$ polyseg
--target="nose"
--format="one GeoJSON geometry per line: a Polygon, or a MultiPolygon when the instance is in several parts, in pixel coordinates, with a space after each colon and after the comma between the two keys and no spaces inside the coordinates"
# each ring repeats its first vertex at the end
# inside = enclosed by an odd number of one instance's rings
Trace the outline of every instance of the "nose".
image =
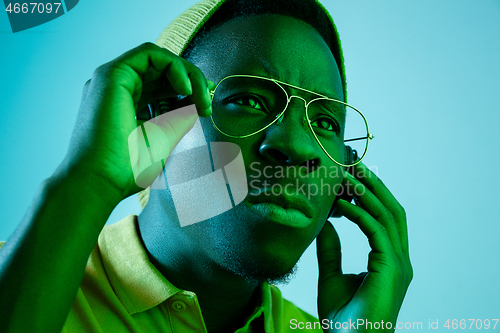
{"type": "Polygon", "coordinates": [[[319,148],[313,136],[305,119],[305,100],[294,95],[290,100],[286,110],[281,119],[265,130],[265,136],[259,148],[259,152],[263,157],[272,162],[278,164],[284,164],[290,166],[306,166],[311,173],[320,162],[320,153],[319,148]]]}

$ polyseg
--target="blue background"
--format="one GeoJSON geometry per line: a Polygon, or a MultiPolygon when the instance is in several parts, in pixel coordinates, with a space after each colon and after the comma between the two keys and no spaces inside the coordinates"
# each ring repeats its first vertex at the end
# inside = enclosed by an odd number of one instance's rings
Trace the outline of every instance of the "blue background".
{"type": "MultiPolygon", "coordinates": [[[[500,108],[500,2],[496,0],[426,0],[414,1],[378,0],[322,1],[336,21],[343,42],[348,82],[348,101],[366,114],[374,136],[365,163],[376,171],[407,210],[411,257],[415,274],[399,317],[400,322],[422,322],[425,329],[430,321],[438,319],[441,328],[446,319],[500,318],[500,293],[498,256],[500,248],[499,185],[498,167],[500,108]]],[[[154,41],[166,24],[196,1],[88,1],[82,1],[70,12],[57,19],[24,32],[12,34],[6,12],[0,13],[0,89],[1,93],[0,152],[0,176],[3,192],[0,202],[0,239],[6,240],[23,216],[42,180],[50,176],[65,154],[78,109],[82,88],[95,68],[143,42],[154,41]]],[[[317,268],[314,243],[301,260],[298,274],[291,284],[282,288],[285,296],[316,316],[316,290],[317,268]]],[[[357,273],[366,269],[368,244],[361,232],[347,219],[333,221],[342,239],[345,271],[357,273]]],[[[130,213],[140,213],[135,195],[121,203],[108,220],[113,223],[130,213]]]]}

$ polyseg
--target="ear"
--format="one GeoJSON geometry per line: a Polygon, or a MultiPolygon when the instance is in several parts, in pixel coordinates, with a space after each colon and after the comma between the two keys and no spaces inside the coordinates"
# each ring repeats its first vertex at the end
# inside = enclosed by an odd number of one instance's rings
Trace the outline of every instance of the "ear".
{"type": "Polygon", "coordinates": [[[344,164],[348,165],[353,163],[358,159],[358,155],[356,150],[352,149],[349,145],[345,145],[344,160],[344,164]]]}
{"type": "MultiPolygon", "coordinates": [[[[350,202],[354,199],[346,194],[342,186],[340,192],[337,196],[336,196],[328,217],[329,219],[330,217],[339,218],[343,216],[339,214],[336,211],[336,204],[338,200],[339,199],[343,199],[349,202],[350,202]]],[[[353,163],[358,159],[358,155],[356,150],[352,149],[349,145],[345,145],[344,156],[344,164],[351,164],[353,163]]],[[[348,167],[346,171],[349,172],[352,167],[348,167]]]]}

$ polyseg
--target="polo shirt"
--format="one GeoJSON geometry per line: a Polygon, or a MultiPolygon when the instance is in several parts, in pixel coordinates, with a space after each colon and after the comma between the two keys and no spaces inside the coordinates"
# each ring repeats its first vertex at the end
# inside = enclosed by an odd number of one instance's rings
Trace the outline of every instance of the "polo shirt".
{"type": "MultiPolygon", "coordinates": [[[[114,332],[163,332],[168,333],[207,332],[196,294],[190,291],[178,289],[161,274],[149,260],[138,234],[137,216],[131,215],[116,223],[104,227],[88,260],[84,277],[64,326],[62,332],[114,332]]],[[[307,331],[322,332],[317,319],[283,298],[277,286],[264,283],[260,287],[260,303],[236,333],[253,332],[279,333],[284,332],[296,332],[298,328],[297,324],[303,322],[302,326],[309,322],[307,331]],[[309,329],[315,321],[317,329],[309,329]]]]}

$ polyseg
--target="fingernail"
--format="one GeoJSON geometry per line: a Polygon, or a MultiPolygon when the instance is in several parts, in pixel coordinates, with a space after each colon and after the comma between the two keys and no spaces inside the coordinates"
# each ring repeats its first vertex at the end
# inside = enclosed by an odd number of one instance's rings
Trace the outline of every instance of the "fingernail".
{"type": "Polygon", "coordinates": [[[215,83],[210,80],[207,79],[206,82],[207,80],[207,84],[208,88],[213,88],[211,89],[215,88],[216,84],[215,86],[215,83]]]}

